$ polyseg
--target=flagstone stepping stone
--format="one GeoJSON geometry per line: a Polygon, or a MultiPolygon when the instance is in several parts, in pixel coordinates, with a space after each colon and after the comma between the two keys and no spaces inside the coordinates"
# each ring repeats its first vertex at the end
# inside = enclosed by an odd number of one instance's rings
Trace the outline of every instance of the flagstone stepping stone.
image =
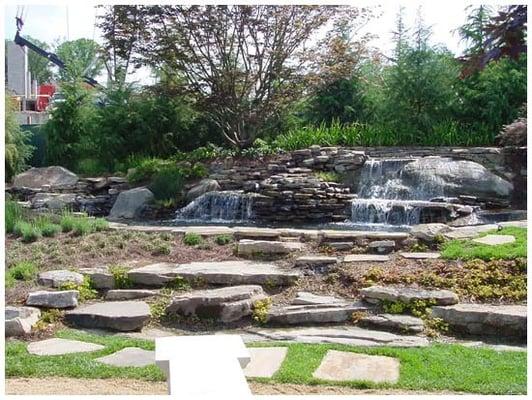
{"type": "Polygon", "coordinates": [[[336,264],[339,260],[335,257],[326,256],[318,255],[306,255],[308,256],[303,256],[296,259],[295,264],[298,267],[304,267],[311,266],[309,267],[322,266],[327,266],[336,264]]]}
{"type": "Polygon", "coordinates": [[[259,254],[264,256],[273,255],[283,255],[302,250],[304,249],[304,244],[299,242],[289,242],[275,241],[257,240],[241,239],[237,245],[237,254],[243,256],[251,256],[259,254]]]}
{"type": "Polygon", "coordinates": [[[75,340],[71,340],[59,338],[52,338],[28,344],[27,349],[30,354],[42,356],[49,356],[60,355],[76,353],[99,351],[106,348],[102,345],[75,340]]]}
{"type": "Polygon", "coordinates": [[[364,329],[356,326],[340,326],[338,327],[302,327],[287,329],[265,329],[248,331],[259,338],[277,341],[286,341],[300,343],[319,343],[342,344],[357,346],[384,346],[407,347],[424,347],[429,345],[429,341],[426,338],[418,336],[400,335],[388,332],[364,329]]]}
{"type": "Polygon", "coordinates": [[[359,292],[366,301],[372,303],[378,303],[384,300],[396,302],[410,303],[417,300],[426,301],[433,300],[438,305],[450,305],[458,303],[459,299],[455,293],[448,290],[427,290],[415,287],[404,287],[382,286],[371,286],[371,287],[360,289],[359,292]]]}
{"type": "Polygon", "coordinates": [[[450,325],[455,331],[462,332],[474,335],[495,335],[501,337],[513,337],[526,338],[527,328],[527,305],[497,305],[461,303],[445,307],[432,307],[432,315],[442,319],[450,325]]]}
{"type": "Polygon", "coordinates": [[[237,227],[239,228],[235,228],[234,233],[235,238],[239,240],[242,239],[277,239],[281,236],[281,232],[279,230],[270,228],[241,227],[237,227]]]}
{"type": "Polygon", "coordinates": [[[410,236],[409,233],[403,232],[388,232],[366,231],[352,231],[330,230],[325,230],[321,231],[321,241],[339,241],[343,242],[348,241],[352,241],[358,239],[386,240],[398,240],[400,241],[406,239],[410,236]]]}
{"type": "Polygon", "coordinates": [[[273,264],[253,262],[251,261],[224,261],[222,262],[195,262],[181,265],[165,263],[152,265],[130,270],[128,276],[134,283],[149,286],[161,286],[179,277],[190,281],[199,280],[207,284],[222,285],[267,285],[283,286],[292,285],[300,276],[300,272],[292,270],[283,270],[273,264]]]}
{"type": "Polygon", "coordinates": [[[38,291],[29,293],[28,297],[26,301],[26,305],[33,306],[49,308],[68,308],[77,307],[78,303],[79,291],[75,290],[67,290],[65,291],[38,291]]]}
{"type": "Polygon", "coordinates": [[[274,307],[269,311],[267,318],[267,323],[290,325],[301,324],[324,323],[334,323],[343,322],[351,319],[353,313],[360,311],[367,311],[369,307],[358,302],[355,303],[323,304],[282,306],[274,307]]]}
{"type": "Polygon", "coordinates": [[[313,373],[313,377],[324,380],[339,381],[367,381],[375,383],[396,383],[399,378],[400,363],[398,359],[390,357],[361,354],[333,350],[329,350],[326,354],[317,370],[313,373]]]}
{"type": "Polygon", "coordinates": [[[279,369],[287,354],[287,347],[264,347],[262,348],[248,348],[251,358],[250,362],[248,364],[244,369],[244,373],[246,377],[250,377],[271,378],[279,369]]]}
{"type": "Polygon", "coordinates": [[[358,321],[357,325],[363,327],[378,329],[382,329],[392,331],[414,333],[421,333],[424,329],[424,324],[422,319],[408,315],[388,314],[380,314],[376,315],[369,315],[362,318],[358,321]]]}
{"type": "Polygon", "coordinates": [[[338,251],[346,251],[351,250],[354,246],[354,242],[323,242],[322,245],[325,246],[330,247],[338,251]]]}
{"type": "Polygon", "coordinates": [[[16,336],[21,336],[30,333],[32,326],[40,319],[41,311],[37,308],[29,307],[25,307],[5,306],[5,337],[16,336]]]}
{"type": "Polygon", "coordinates": [[[479,238],[473,239],[472,241],[476,243],[483,244],[491,246],[507,244],[515,242],[515,237],[511,235],[486,235],[486,236],[479,238]]]}
{"type": "Polygon", "coordinates": [[[135,289],[116,289],[114,290],[109,290],[105,296],[105,300],[110,301],[131,300],[149,297],[155,296],[159,293],[153,290],[135,289]]]}
{"type": "Polygon", "coordinates": [[[436,259],[440,258],[441,254],[438,252],[403,252],[399,254],[404,258],[409,259],[417,259],[421,260],[426,259],[436,259]]]}
{"type": "Polygon", "coordinates": [[[80,268],[78,271],[85,276],[88,276],[91,282],[91,285],[96,289],[104,289],[102,290],[110,289],[114,289],[115,285],[114,277],[107,266],[96,266],[98,267],[84,268],[80,268]]]}
{"type": "Polygon", "coordinates": [[[150,319],[150,310],[148,304],[142,301],[118,301],[116,302],[106,302],[96,303],[79,307],[65,313],[65,318],[66,322],[79,327],[96,328],[108,329],[120,331],[127,331],[138,330],[150,319]]]}
{"type": "Polygon", "coordinates": [[[244,286],[235,286],[216,289],[204,290],[200,290],[174,297],[171,303],[166,309],[166,315],[177,314],[187,316],[193,315],[204,318],[214,318],[225,323],[236,321],[252,314],[254,303],[267,297],[264,292],[261,286],[255,285],[248,285],[244,286]]]}
{"type": "Polygon", "coordinates": [[[443,233],[444,237],[448,239],[465,239],[474,238],[483,233],[490,231],[497,230],[499,226],[496,224],[488,224],[486,225],[467,226],[463,227],[451,228],[451,230],[443,233]]]}
{"type": "Polygon", "coordinates": [[[58,288],[67,283],[83,284],[83,275],[79,273],[73,271],[65,270],[52,270],[48,271],[39,273],[37,281],[39,285],[50,287],[58,288]]]}
{"type": "Polygon", "coordinates": [[[109,365],[120,367],[143,367],[148,365],[155,364],[155,351],[150,351],[134,347],[127,347],[114,353],[103,357],[97,358],[96,361],[109,365]]]}
{"type": "Polygon", "coordinates": [[[387,255],[365,254],[349,254],[351,255],[346,255],[343,259],[344,264],[345,263],[366,262],[386,262],[390,260],[390,257],[387,255]]]}
{"type": "Polygon", "coordinates": [[[337,298],[332,296],[325,296],[317,295],[307,292],[297,292],[296,298],[292,302],[293,305],[298,305],[333,304],[337,304],[348,303],[348,301],[344,299],[337,298]]]}
{"type": "Polygon", "coordinates": [[[368,251],[368,252],[376,254],[387,254],[392,253],[395,249],[395,241],[389,240],[384,240],[380,241],[376,241],[372,242],[367,245],[368,251]]]}

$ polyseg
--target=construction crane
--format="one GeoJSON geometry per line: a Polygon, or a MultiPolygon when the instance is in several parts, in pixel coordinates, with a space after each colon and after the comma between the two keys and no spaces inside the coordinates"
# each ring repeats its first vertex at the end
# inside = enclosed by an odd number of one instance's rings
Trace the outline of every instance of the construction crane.
{"type": "MultiPolygon", "coordinates": [[[[16,21],[17,31],[14,40],[16,44],[22,47],[26,47],[35,52],[41,56],[45,58],[62,69],[65,69],[66,67],[65,63],[55,54],[47,51],[32,43],[20,35],[20,31],[21,31],[24,24],[21,13],[15,17],[16,21]]],[[[96,80],[91,77],[84,75],[82,80],[93,87],[99,87],[100,85],[96,80]]]]}

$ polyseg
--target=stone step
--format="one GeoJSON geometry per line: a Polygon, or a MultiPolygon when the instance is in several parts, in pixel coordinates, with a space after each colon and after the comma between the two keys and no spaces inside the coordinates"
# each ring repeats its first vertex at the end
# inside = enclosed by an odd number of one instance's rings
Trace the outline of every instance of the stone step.
{"type": "Polygon", "coordinates": [[[473,335],[494,335],[498,337],[514,337],[525,339],[527,332],[527,305],[504,305],[472,304],[462,303],[444,307],[432,307],[432,316],[442,319],[450,325],[455,331],[473,335]]]}
{"type": "Polygon", "coordinates": [[[306,292],[297,292],[296,297],[292,302],[292,305],[303,305],[326,304],[347,304],[350,302],[347,300],[338,298],[331,296],[327,296],[317,295],[312,293],[306,292]]]}
{"type": "Polygon", "coordinates": [[[251,335],[257,340],[287,341],[301,343],[318,343],[341,344],[356,346],[382,346],[405,347],[421,347],[428,346],[429,342],[426,338],[418,336],[400,335],[388,332],[364,329],[356,326],[337,326],[333,327],[304,327],[280,329],[276,328],[249,330],[246,332],[251,335]]]}
{"type": "Polygon", "coordinates": [[[390,261],[390,257],[387,255],[365,254],[349,254],[344,257],[342,261],[345,263],[369,262],[385,262],[390,261]]]}
{"type": "Polygon", "coordinates": [[[241,256],[251,256],[259,254],[261,255],[268,256],[284,255],[303,250],[305,246],[301,243],[297,242],[288,242],[276,241],[256,240],[242,239],[237,244],[237,253],[241,256]]]}
{"type": "Polygon", "coordinates": [[[252,262],[253,261],[224,261],[222,262],[195,262],[187,264],[183,264],[161,263],[133,269],[129,271],[128,276],[137,285],[161,287],[179,277],[191,281],[201,280],[203,283],[218,285],[261,285],[284,286],[293,284],[301,276],[298,271],[280,269],[280,268],[273,264],[252,262]]]}
{"type": "Polygon", "coordinates": [[[368,310],[368,306],[360,303],[353,303],[349,304],[343,303],[337,304],[326,304],[298,305],[280,306],[272,308],[268,313],[267,322],[273,324],[291,325],[325,323],[336,323],[348,321],[352,318],[352,314],[355,312],[368,310]]]}
{"type": "Polygon", "coordinates": [[[174,297],[166,310],[167,315],[175,314],[185,316],[196,316],[202,318],[213,318],[224,323],[236,321],[252,314],[253,306],[257,301],[267,298],[261,286],[255,285],[242,285],[215,289],[195,291],[174,297]]]}
{"type": "Polygon", "coordinates": [[[114,301],[131,300],[149,297],[152,297],[158,295],[158,292],[154,290],[134,289],[115,289],[113,290],[109,290],[105,295],[105,300],[110,301],[114,301]]]}
{"type": "Polygon", "coordinates": [[[337,264],[338,260],[338,257],[322,256],[324,255],[308,255],[300,257],[295,260],[295,267],[308,267],[325,266],[337,264]]]}
{"type": "Polygon", "coordinates": [[[82,268],[78,269],[78,272],[85,276],[89,278],[93,287],[100,290],[114,289],[115,285],[114,276],[109,270],[108,266],[95,266],[97,267],[82,268]]]}
{"type": "Polygon", "coordinates": [[[396,245],[395,241],[391,240],[377,240],[379,241],[374,241],[372,242],[367,245],[368,251],[369,253],[380,254],[387,254],[391,253],[395,250],[396,246],[396,245]]]}
{"type": "Polygon", "coordinates": [[[367,302],[374,303],[378,303],[383,300],[395,302],[410,303],[417,300],[426,301],[433,300],[438,305],[450,305],[458,303],[459,299],[455,293],[448,290],[427,290],[415,287],[404,287],[382,286],[371,286],[371,287],[360,289],[359,293],[367,302]]]}
{"type": "Polygon", "coordinates": [[[67,283],[71,283],[80,284],[83,282],[83,275],[79,273],[73,271],[65,270],[52,270],[39,273],[37,280],[38,284],[44,286],[58,288],[67,283]]]}
{"type": "Polygon", "coordinates": [[[68,290],[64,291],[38,291],[29,293],[29,294],[26,300],[26,305],[47,308],[72,308],[77,306],[78,304],[79,291],[75,290],[68,290]]]}
{"type": "Polygon", "coordinates": [[[97,328],[121,331],[127,331],[140,330],[150,318],[150,309],[147,303],[140,301],[119,301],[115,302],[103,302],[85,305],[65,313],[65,319],[67,323],[80,327],[89,328],[97,328]]]}
{"type": "Polygon", "coordinates": [[[386,314],[379,314],[377,315],[369,315],[362,318],[357,322],[357,326],[380,330],[402,333],[421,333],[424,329],[424,324],[422,319],[408,315],[386,314]]]}
{"type": "Polygon", "coordinates": [[[441,254],[438,252],[402,252],[400,253],[399,253],[403,258],[408,259],[416,259],[420,260],[427,259],[437,259],[441,257],[441,254]]]}
{"type": "Polygon", "coordinates": [[[38,321],[41,315],[41,311],[37,308],[31,307],[25,307],[5,306],[5,337],[16,336],[22,336],[30,333],[33,325],[38,321]]]}
{"type": "Polygon", "coordinates": [[[391,232],[369,231],[352,231],[330,230],[322,230],[320,237],[322,242],[341,241],[339,242],[354,241],[363,239],[378,240],[396,240],[400,241],[409,238],[410,234],[406,232],[391,232]]]}

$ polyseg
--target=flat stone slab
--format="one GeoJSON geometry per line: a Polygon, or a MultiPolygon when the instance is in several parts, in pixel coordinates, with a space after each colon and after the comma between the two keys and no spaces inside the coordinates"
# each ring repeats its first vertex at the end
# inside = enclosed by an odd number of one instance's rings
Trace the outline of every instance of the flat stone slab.
{"type": "Polygon", "coordinates": [[[367,381],[375,383],[396,383],[399,378],[400,363],[398,359],[390,357],[361,354],[333,350],[329,350],[326,354],[317,370],[313,373],[313,377],[324,380],[341,381],[367,381]]]}
{"type": "Polygon", "coordinates": [[[186,234],[192,234],[190,233],[198,234],[202,236],[215,236],[225,234],[234,234],[234,229],[229,227],[219,226],[202,226],[198,227],[187,227],[183,229],[174,228],[174,232],[186,234]]]}
{"type": "Polygon", "coordinates": [[[96,266],[98,267],[84,268],[80,268],[78,271],[85,276],[88,276],[91,282],[92,286],[96,289],[114,289],[115,286],[114,277],[107,266],[96,266]]]}
{"type": "Polygon", "coordinates": [[[360,289],[359,294],[367,301],[371,303],[377,303],[384,300],[396,302],[410,303],[417,300],[427,301],[428,300],[433,300],[438,305],[450,305],[458,303],[459,299],[455,293],[448,290],[429,290],[413,287],[374,286],[371,287],[360,289]]]}
{"type": "Polygon", "coordinates": [[[513,337],[526,338],[527,328],[527,305],[499,305],[477,304],[462,303],[444,307],[433,307],[432,312],[433,316],[441,318],[456,330],[462,332],[474,335],[495,335],[499,337],[513,337]]]}
{"type": "Polygon", "coordinates": [[[261,286],[257,285],[243,285],[241,286],[234,286],[217,289],[200,290],[174,297],[171,303],[166,309],[166,314],[177,314],[187,316],[194,315],[200,317],[214,318],[225,323],[235,321],[252,314],[253,306],[257,301],[267,298],[261,286]]]}
{"type": "Polygon", "coordinates": [[[141,285],[158,287],[163,286],[175,279],[179,276],[178,271],[179,265],[174,263],[157,263],[141,267],[132,269],[128,271],[128,277],[133,283],[141,285]]]}
{"type": "Polygon", "coordinates": [[[358,321],[357,325],[376,329],[382,329],[396,332],[421,333],[424,329],[424,324],[422,319],[408,315],[390,314],[380,314],[376,315],[371,315],[364,317],[358,321]]]}
{"type": "Polygon", "coordinates": [[[329,304],[337,304],[348,303],[348,301],[344,299],[337,298],[332,296],[326,296],[318,295],[307,292],[297,292],[296,298],[292,302],[293,305],[306,305],[329,304]]]}
{"type": "Polygon", "coordinates": [[[236,227],[234,231],[235,238],[240,239],[254,239],[261,238],[276,239],[281,236],[281,231],[277,229],[267,228],[243,227],[236,227]]]}
{"type": "Polygon", "coordinates": [[[134,347],[128,347],[109,355],[95,359],[97,361],[109,365],[120,367],[143,367],[148,365],[155,364],[155,351],[150,351],[134,347]]]}
{"type": "Polygon", "coordinates": [[[132,300],[137,299],[155,296],[158,295],[158,292],[153,290],[137,289],[116,289],[114,290],[110,290],[106,293],[105,298],[108,302],[109,301],[132,300]]]}
{"type": "Polygon", "coordinates": [[[28,353],[41,356],[49,356],[60,355],[76,353],[99,351],[106,348],[102,345],[75,340],[71,340],[59,338],[54,338],[50,339],[29,343],[27,347],[28,353]]]}
{"type": "Polygon", "coordinates": [[[150,310],[147,303],[140,301],[120,301],[115,302],[106,302],[96,303],[79,307],[65,313],[65,320],[69,323],[80,327],[109,329],[120,331],[126,331],[139,330],[150,319],[150,310]]]}
{"type": "Polygon", "coordinates": [[[421,260],[426,259],[437,259],[441,257],[441,254],[438,252],[401,252],[400,254],[403,258],[410,259],[417,259],[421,260]]]}
{"type": "Polygon", "coordinates": [[[250,362],[248,364],[244,369],[244,373],[246,377],[252,377],[271,378],[280,368],[287,354],[287,347],[265,347],[263,348],[248,348],[251,358],[250,362]]]}
{"type": "Polygon", "coordinates": [[[354,303],[326,304],[302,305],[297,305],[274,307],[269,311],[267,319],[268,323],[289,325],[306,324],[333,323],[344,322],[350,320],[353,313],[359,311],[367,311],[369,307],[358,302],[354,303]]]}
{"type": "Polygon", "coordinates": [[[465,239],[474,238],[483,233],[490,231],[497,230],[499,225],[495,224],[485,224],[487,225],[468,226],[455,228],[451,228],[451,230],[443,233],[443,236],[448,239],[465,239]]]}
{"type": "Polygon", "coordinates": [[[33,306],[49,308],[70,308],[77,307],[78,303],[79,291],[75,290],[68,290],[66,291],[38,291],[29,293],[28,297],[26,301],[26,305],[33,306]]]}
{"type": "Polygon", "coordinates": [[[5,337],[16,336],[21,336],[30,333],[33,325],[39,320],[41,313],[38,308],[30,307],[25,307],[5,306],[5,337]]]}
{"type": "Polygon", "coordinates": [[[266,339],[276,341],[284,341],[300,343],[320,343],[343,344],[355,346],[384,346],[407,347],[424,347],[429,345],[429,341],[425,337],[402,335],[398,335],[393,333],[366,329],[354,326],[341,326],[337,327],[304,327],[284,329],[265,329],[250,331],[247,332],[253,334],[260,340],[266,339]]]}
{"type": "Polygon", "coordinates": [[[370,253],[379,254],[387,254],[392,253],[395,249],[396,246],[395,241],[391,240],[377,240],[379,241],[374,241],[368,244],[368,250],[370,253]]]}
{"type": "Polygon", "coordinates": [[[303,256],[296,259],[295,264],[297,267],[316,266],[333,265],[337,263],[338,259],[335,257],[326,256],[318,255],[306,255],[308,256],[303,256]]]}
{"type": "Polygon", "coordinates": [[[295,242],[270,241],[264,240],[256,240],[242,239],[237,244],[237,255],[250,256],[258,254],[269,255],[282,255],[303,250],[305,246],[303,243],[295,242]]]}
{"type": "Polygon", "coordinates": [[[492,234],[479,238],[473,239],[472,241],[476,243],[492,246],[513,243],[516,241],[515,237],[511,235],[490,235],[492,234]]]}
{"type": "Polygon", "coordinates": [[[83,275],[79,273],[73,271],[65,270],[52,270],[39,273],[37,281],[40,285],[44,286],[57,288],[67,283],[72,283],[79,284],[83,283],[83,275]]]}
{"type": "Polygon", "coordinates": [[[346,255],[343,259],[344,264],[345,263],[368,262],[385,262],[390,261],[390,257],[387,255],[365,254],[349,254],[351,255],[346,255]]]}
{"type": "Polygon", "coordinates": [[[409,233],[401,232],[388,232],[366,231],[352,231],[330,230],[322,230],[321,235],[322,241],[350,241],[358,239],[388,240],[403,240],[409,237],[409,233]]]}

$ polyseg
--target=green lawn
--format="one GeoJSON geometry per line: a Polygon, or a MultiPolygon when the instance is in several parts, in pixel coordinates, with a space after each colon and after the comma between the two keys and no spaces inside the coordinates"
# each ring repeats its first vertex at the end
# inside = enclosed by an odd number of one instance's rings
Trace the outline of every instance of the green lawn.
{"type": "Polygon", "coordinates": [[[480,259],[488,261],[492,259],[506,259],[527,258],[527,228],[508,227],[498,231],[491,231],[479,236],[480,237],[490,234],[511,235],[517,238],[515,242],[507,244],[492,246],[476,243],[471,240],[452,240],[443,244],[441,254],[444,259],[459,259],[463,260],[480,259]]]}
{"type": "MultiPolygon", "coordinates": [[[[435,391],[441,390],[488,394],[525,394],[527,378],[526,371],[526,352],[498,352],[487,349],[469,348],[457,345],[437,344],[424,348],[369,348],[340,345],[293,344],[279,343],[255,343],[250,346],[288,346],[288,355],[280,369],[272,379],[256,379],[263,382],[296,383],[313,385],[324,384],[332,384],[364,388],[373,387],[383,387],[435,391]],[[375,385],[365,382],[330,382],[313,379],[312,374],[329,348],[330,349],[396,357],[401,361],[400,381],[393,385],[375,385]]],[[[148,380],[164,380],[164,376],[156,366],[120,368],[98,363],[93,359],[112,353],[125,347],[135,346],[150,350],[154,349],[154,342],[115,336],[100,336],[69,330],[64,330],[57,333],[57,337],[80,340],[102,344],[106,346],[104,350],[92,353],[60,356],[34,356],[27,353],[26,343],[19,341],[7,341],[6,346],[6,377],[30,377],[63,376],[81,378],[130,378],[148,380]]]]}

